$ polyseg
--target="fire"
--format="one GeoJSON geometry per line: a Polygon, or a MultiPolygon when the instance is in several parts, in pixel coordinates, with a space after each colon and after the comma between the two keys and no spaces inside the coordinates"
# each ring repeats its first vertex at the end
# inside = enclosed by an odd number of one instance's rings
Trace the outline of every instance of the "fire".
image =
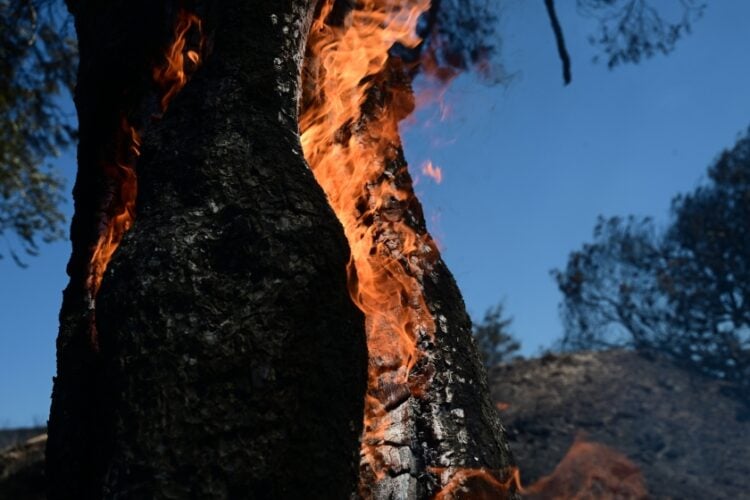
{"type": "Polygon", "coordinates": [[[431,161],[427,161],[422,168],[422,173],[426,176],[432,179],[435,183],[440,184],[442,181],[442,170],[439,166],[435,166],[431,161]]]}
{"type": "Polygon", "coordinates": [[[313,25],[309,36],[304,87],[309,94],[300,117],[301,141],[307,161],[344,228],[352,253],[349,269],[349,290],[352,298],[365,314],[369,356],[369,378],[365,409],[365,427],[362,446],[362,467],[365,475],[380,478],[387,473],[385,459],[377,452],[389,424],[388,411],[398,406],[412,395],[419,395],[429,381],[429,374],[420,373],[418,365],[423,355],[419,344],[434,338],[435,324],[423,294],[422,279],[437,257],[437,248],[426,230],[415,227],[410,216],[414,195],[411,181],[400,153],[399,122],[412,112],[414,104],[410,86],[396,60],[389,58],[388,50],[396,43],[413,48],[421,41],[415,33],[417,18],[431,7],[429,0],[362,0],[340,24],[329,20],[334,0],[324,0],[321,13],[313,25]]]}
{"type": "MultiPolygon", "coordinates": [[[[132,227],[135,216],[135,205],[137,193],[137,181],[135,169],[135,163],[140,153],[141,138],[140,133],[130,121],[127,115],[124,111],[120,120],[120,128],[115,132],[114,149],[109,155],[114,159],[103,162],[103,171],[108,183],[108,191],[104,203],[106,212],[90,262],[87,284],[92,309],[107,266],[126,232],[132,227]]],[[[160,91],[160,110],[164,112],[172,98],[183,88],[187,81],[187,73],[195,70],[200,62],[200,53],[202,46],[201,20],[182,8],[178,13],[173,42],[166,51],[164,62],[153,69],[153,78],[160,91]],[[196,32],[199,39],[197,50],[188,49],[188,36],[196,32]]],[[[92,341],[96,346],[96,332],[92,322],[92,341]]]]}
{"type": "Polygon", "coordinates": [[[551,474],[542,478],[530,486],[520,490],[525,498],[536,500],[583,500],[601,498],[613,498],[639,500],[649,498],[645,482],[638,467],[622,454],[602,444],[588,441],[580,434],[564,457],[551,474]]]}
{"type": "Polygon", "coordinates": [[[461,469],[452,472],[446,469],[432,471],[440,475],[444,474],[448,476],[434,500],[478,500],[483,499],[494,500],[509,498],[511,491],[518,491],[522,498],[533,500],[589,500],[611,498],[634,500],[643,500],[649,497],[645,482],[638,467],[622,454],[611,448],[599,443],[587,441],[585,436],[582,432],[577,437],[569,450],[551,474],[543,477],[528,487],[522,486],[520,471],[516,466],[506,471],[494,471],[483,469],[461,469]]]}
{"type": "Polygon", "coordinates": [[[166,111],[169,104],[174,97],[184,86],[187,82],[189,73],[195,70],[200,62],[200,53],[203,47],[202,26],[201,20],[194,14],[180,9],[175,29],[175,36],[173,44],[169,47],[165,55],[165,62],[161,65],[153,68],[153,80],[160,88],[162,93],[160,103],[162,112],[166,111]],[[188,48],[188,35],[193,32],[197,35],[197,51],[192,48],[188,48]]]}
{"type": "Polygon", "coordinates": [[[114,160],[110,163],[105,163],[103,168],[105,175],[109,182],[109,198],[106,203],[110,210],[109,219],[105,220],[98,240],[92,255],[87,283],[92,299],[96,296],[104,273],[109,262],[124,234],[132,225],[134,219],[135,201],[137,193],[137,185],[134,167],[135,158],[140,154],[140,135],[123,115],[120,127],[116,134],[114,160]]]}
{"type": "Polygon", "coordinates": [[[483,469],[462,469],[453,472],[441,471],[449,476],[444,482],[445,486],[435,495],[434,500],[500,500],[510,498],[513,490],[522,490],[520,482],[520,471],[514,467],[506,471],[499,472],[483,469]]]}

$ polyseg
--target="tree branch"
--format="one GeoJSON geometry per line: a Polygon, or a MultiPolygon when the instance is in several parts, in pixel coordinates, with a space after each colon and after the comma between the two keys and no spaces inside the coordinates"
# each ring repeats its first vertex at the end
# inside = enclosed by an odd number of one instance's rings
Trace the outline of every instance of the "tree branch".
{"type": "Polygon", "coordinates": [[[554,33],[559,56],[562,63],[564,85],[570,84],[572,80],[571,69],[571,64],[570,57],[567,51],[563,34],[555,9],[554,0],[544,0],[547,11],[550,21],[552,29],[554,33]]]}

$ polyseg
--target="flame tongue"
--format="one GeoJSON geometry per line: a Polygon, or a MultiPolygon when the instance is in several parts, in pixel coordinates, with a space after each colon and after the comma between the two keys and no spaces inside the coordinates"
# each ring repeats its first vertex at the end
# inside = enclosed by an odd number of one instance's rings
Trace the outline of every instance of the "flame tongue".
{"type": "Polygon", "coordinates": [[[165,54],[164,64],[153,67],[153,80],[161,88],[161,96],[160,103],[162,112],[166,111],[169,104],[174,97],[187,83],[189,70],[195,70],[200,61],[200,54],[203,45],[202,28],[202,22],[196,15],[181,9],[178,14],[177,22],[175,28],[174,41],[165,54]],[[189,42],[188,37],[192,30],[197,34],[197,51],[187,47],[189,42]]]}
{"type": "Polygon", "coordinates": [[[381,477],[387,473],[387,465],[378,451],[390,422],[388,412],[422,390],[428,377],[419,374],[419,363],[424,355],[419,345],[434,338],[435,325],[423,294],[421,281],[438,255],[435,246],[424,228],[419,226],[418,208],[400,148],[398,122],[410,114],[414,106],[409,83],[397,61],[388,57],[388,51],[396,42],[412,48],[421,40],[414,34],[417,18],[429,8],[429,0],[366,0],[358,3],[339,27],[327,23],[335,1],[325,0],[321,13],[311,30],[304,88],[311,92],[300,117],[301,139],[306,158],[343,226],[351,248],[352,260],[349,267],[351,297],[365,314],[369,356],[369,378],[365,409],[365,428],[362,449],[364,475],[381,477]]]}
{"type": "MultiPolygon", "coordinates": [[[[134,221],[137,190],[137,180],[135,170],[135,162],[140,153],[141,138],[139,132],[123,111],[120,121],[120,128],[115,132],[114,149],[110,154],[113,159],[103,161],[102,166],[108,186],[103,205],[106,211],[99,234],[98,240],[93,250],[86,284],[91,301],[92,307],[108,264],[119,245],[124,235],[131,227],[134,221]]],[[[174,40],[164,54],[164,63],[153,68],[153,80],[160,90],[160,108],[164,113],[172,98],[187,84],[187,69],[195,70],[200,61],[199,53],[202,48],[201,22],[199,18],[183,9],[179,9],[174,34],[174,40]],[[199,40],[197,50],[188,47],[188,35],[195,31],[199,40]]],[[[91,336],[96,347],[96,330],[92,319],[91,336]]]]}
{"type": "Polygon", "coordinates": [[[136,175],[133,167],[135,158],[140,154],[140,136],[134,127],[130,125],[124,115],[120,122],[120,127],[116,134],[114,160],[110,162],[104,162],[104,172],[109,182],[109,187],[106,204],[113,213],[109,218],[104,220],[103,227],[92,255],[87,285],[93,299],[99,288],[107,265],[126,231],[130,229],[134,220],[135,202],[137,191],[136,175]]]}

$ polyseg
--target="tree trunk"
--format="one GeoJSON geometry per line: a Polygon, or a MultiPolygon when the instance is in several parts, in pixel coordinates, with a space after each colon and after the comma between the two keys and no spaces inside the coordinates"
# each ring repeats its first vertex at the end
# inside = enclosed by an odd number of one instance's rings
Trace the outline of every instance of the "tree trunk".
{"type": "Polygon", "coordinates": [[[427,231],[421,205],[415,195],[398,134],[398,123],[414,110],[410,71],[389,49],[398,34],[415,30],[407,22],[425,9],[425,3],[417,0],[401,0],[396,8],[388,1],[368,0],[352,3],[328,1],[322,16],[316,19],[308,48],[303,87],[302,135],[306,157],[344,226],[354,256],[350,271],[350,292],[367,316],[369,375],[359,492],[365,498],[387,499],[438,498],[512,498],[514,468],[503,429],[489,394],[486,375],[473,341],[471,323],[458,288],[427,231]],[[385,24],[382,19],[390,20],[390,32],[374,42],[373,27],[385,24]],[[371,60],[369,66],[358,63],[363,58],[371,60]]]}
{"type": "MultiPolygon", "coordinates": [[[[81,135],[69,285],[64,294],[47,453],[50,498],[347,498],[357,490],[361,497],[383,499],[460,498],[464,491],[474,498],[505,496],[511,460],[471,336],[471,326],[457,287],[429,238],[398,141],[389,139],[383,171],[360,188],[365,194],[376,183],[391,183],[409,198],[352,200],[379,206],[370,215],[379,232],[377,243],[405,273],[413,290],[395,298],[416,322],[408,326],[418,352],[409,365],[392,365],[370,345],[370,383],[366,401],[376,401],[382,433],[362,432],[367,361],[363,317],[348,295],[358,273],[346,274],[349,252],[340,226],[305,162],[297,130],[300,65],[316,0],[193,2],[189,6],[203,21],[202,65],[161,116],[163,98],[150,75],[173,35],[177,11],[189,2],[68,0],[79,32],[81,63],[77,96],[81,135]],[[135,226],[125,235],[98,287],[92,287],[92,265],[103,224],[128,208],[116,199],[124,191],[102,166],[126,144],[136,150],[140,141],[122,138],[124,122],[143,137],[142,154],[134,164],[138,180],[135,226]],[[428,250],[424,261],[413,267],[390,231],[396,225],[407,227],[428,250]]],[[[349,130],[330,130],[337,138],[356,136],[364,145],[377,141],[383,129],[396,130],[399,117],[389,107],[412,99],[407,77],[395,59],[383,74],[369,75],[375,82],[349,130]]]]}
{"type": "Polygon", "coordinates": [[[363,319],[345,290],[348,249],[340,226],[303,159],[297,131],[297,91],[302,53],[313,9],[312,0],[228,1],[195,10],[203,19],[209,42],[205,62],[158,122],[148,119],[159,99],[149,98],[150,48],[161,43],[146,43],[138,63],[117,56],[136,52],[127,43],[157,34],[177,8],[118,1],[102,7],[94,2],[71,2],[81,43],[80,80],[76,98],[81,125],[70,284],[65,293],[58,344],[58,372],[53,393],[47,466],[52,498],[346,498],[355,489],[366,375],[366,354],[363,319]],[[140,113],[144,125],[142,154],[137,163],[138,185],[136,221],[110,262],[96,300],[97,345],[89,342],[91,313],[85,298],[86,263],[90,260],[102,198],[97,182],[97,149],[117,125],[114,115],[140,113]],[[154,32],[132,20],[133,11],[157,20],[154,32]],[[124,111],[121,95],[134,100],[124,111]],[[122,63],[128,70],[108,71],[122,63]],[[131,75],[126,81],[115,81],[123,73],[131,75]]]}

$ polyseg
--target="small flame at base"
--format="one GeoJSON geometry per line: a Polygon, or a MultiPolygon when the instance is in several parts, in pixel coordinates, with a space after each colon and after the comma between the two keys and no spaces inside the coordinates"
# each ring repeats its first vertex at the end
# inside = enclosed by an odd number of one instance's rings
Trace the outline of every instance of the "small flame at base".
{"type": "Polygon", "coordinates": [[[438,493],[434,496],[432,500],[501,500],[510,498],[512,491],[522,491],[519,468],[512,467],[503,471],[494,471],[482,468],[474,469],[468,468],[455,470],[443,469],[433,469],[434,473],[448,477],[442,480],[444,485],[438,493]]]}
{"type": "Polygon", "coordinates": [[[526,487],[522,486],[520,472],[516,466],[504,471],[494,471],[480,468],[452,469],[433,469],[432,472],[444,476],[442,489],[434,496],[434,500],[479,500],[483,499],[492,500],[508,498],[512,491],[517,491],[523,498],[531,500],[586,500],[616,498],[626,500],[645,500],[648,496],[647,487],[639,468],[621,453],[603,444],[587,441],[584,434],[580,432],[566,454],[551,474],[526,487]]]}
{"type": "Polygon", "coordinates": [[[520,490],[524,497],[534,500],[547,500],[560,499],[583,500],[599,498],[616,498],[626,500],[645,500],[649,496],[645,481],[638,467],[622,454],[611,448],[599,443],[587,441],[585,436],[582,432],[576,438],[572,446],[551,474],[540,479],[528,487],[520,490]]]}

